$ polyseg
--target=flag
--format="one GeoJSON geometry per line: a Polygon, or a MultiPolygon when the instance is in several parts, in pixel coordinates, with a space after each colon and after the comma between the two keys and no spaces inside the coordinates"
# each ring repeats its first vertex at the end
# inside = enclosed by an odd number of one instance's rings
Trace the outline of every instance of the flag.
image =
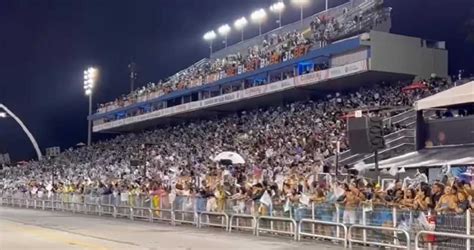
{"type": "Polygon", "coordinates": [[[291,208],[289,199],[287,197],[284,207],[284,212],[286,212],[290,211],[291,208]]]}
{"type": "Polygon", "coordinates": [[[309,206],[310,202],[310,200],[308,196],[304,194],[302,194],[300,198],[300,203],[305,204],[303,205],[309,206]]]}
{"type": "Polygon", "coordinates": [[[390,168],[389,173],[390,175],[395,176],[397,175],[398,171],[398,167],[394,165],[390,168]]]}
{"type": "Polygon", "coordinates": [[[270,196],[266,190],[260,199],[260,202],[265,205],[269,207],[273,206],[272,205],[272,200],[270,196]]]}

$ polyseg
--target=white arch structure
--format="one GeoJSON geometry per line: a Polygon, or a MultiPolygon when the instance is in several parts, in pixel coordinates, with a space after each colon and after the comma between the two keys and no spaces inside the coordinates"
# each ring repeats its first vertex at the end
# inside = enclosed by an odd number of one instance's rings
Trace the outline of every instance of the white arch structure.
{"type": "Polygon", "coordinates": [[[22,121],[11,111],[4,105],[0,103],[0,109],[2,109],[18,123],[21,127],[30,140],[36,152],[39,161],[40,160],[42,159],[42,154],[37,142],[31,133],[22,121]]]}

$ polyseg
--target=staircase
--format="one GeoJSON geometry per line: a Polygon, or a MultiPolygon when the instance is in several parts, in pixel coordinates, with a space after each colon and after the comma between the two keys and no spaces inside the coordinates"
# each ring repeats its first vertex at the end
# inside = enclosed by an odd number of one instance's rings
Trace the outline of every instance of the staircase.
{"type": "MultiPolygon", "coordinates": [[[[415,150],[415,135],[416,113],[414,110],[409,110],[391,117],[384,119],[384,125],[392,124],[392,126],[400,126],[402,129],[384,136],[386,148],[378,152],[379,160],[382,160],[410,152],[415,150]]],[[[350,149],[339,154],[339,163],[341,166],[346,165],[352,165],[358,162],[363,161],[367,163],[371,163],[374,161],[373,154],[352,154],[350,149]]],[[[335,162],[335,155],[325,160],[328,162],[335,162]]]]}

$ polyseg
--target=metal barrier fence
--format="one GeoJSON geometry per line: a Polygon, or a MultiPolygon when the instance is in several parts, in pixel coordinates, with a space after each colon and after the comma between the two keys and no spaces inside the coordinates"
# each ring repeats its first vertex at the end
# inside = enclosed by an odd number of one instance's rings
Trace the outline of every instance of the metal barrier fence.
{"type": "Polygon", "coordinates": [[[316,220],[307,219],[303,219],[299,221],[298,226],[298,240],[301,240],[302,236],[306,236],[325,239],[340,241],[342,241],[344,245],[344,247],[347,247],[348,230],[347,226],[341,223],[332,222],[316,220]],[[329,226],[334,227],[338,229],[342,228],[343,232],[342,237],[339,232],[339,231],[334,230],[330,230],[335,233],[320,234],[322,233],[315,233],[314,230],[310,233],[304,231],[303,226],[304,224],[308,224],[320,226],[329,226]]]}
{"type": "Polygon", "coordinates": [[[267,232],[281,234],[285,234],[293,236],[295,240],[297,240],[298,234],[297,228],[297,224],[295,220],[290,218],[281,217],[263,216],[259,216],[257,219],[255,233],[256,231],[256,236],[259,236],[260,232],[267,232]],[[267,220],[273,222],[275,221],[286,222],[290,223],[290,231],[289,231],[282,229],[276,228],[278,229],[272,228],[274,227],[266,228],[262,227],[261,222],[262,222],[267,220]]]}
{"type": "MultiPolygon", "coordinates": [[[[472,240],[474,240],[474,235],[466,234],[467,235],[451,233],[439,232],[427,231],[421,230],[423,231],[418,232],[415,238],[415,250],[421,249],[420,247],[419,249],[420,237],[423,235],[439,236],[452,238],[459,239],[463,239],[469,242],[472,240]]],[[[467,247],[466,245],[466,249],[469,250],[472,248],[468,245],[467,247]]],[[[453,248],[452,248],[450,249],[455,249],[453,248]]]]}
{"type": "Polygon", "coordinates": [[[319,238],[340,241],[345,245],[355,243],[367,245],[407,248],[413,245],[422,243],[431,247],[465,249],[471,249],[472,243],[471,238],[463,238],[462,235],[472,235],[474,228],[472,214],[468,212],[463,214],[448,214],[432,215],[424,212],[385,207],[363,207],[345,208],[336,204],[322,203],[312,203],[308,205],[275,202],[273,206],[267,206],[256,200],[219,200],[213,197],[209,198],[186,196],[152,196],[137,195],[126,197],[111,194],[99,196],[70,194],[56,194],[48,196],[36,197],[27,193],[21,194],[16,193],[0,196],[0,205],[25,208],[80,213],[103,216],[120,217],[134,220],[138,220],[167,222],[173,225],[180,224],[190,224],[199,228],[206,227],[221,228],[230,232],[237,230],[250,232],[257,235],[263,232],[285,235],[291,235],[294,239],[311,238],[319,238]],[[422,237],[417,239],[419,232],[423,232],[422,237]],[[448,233],[448,235],[442,235],[438,233],[448,233]],[[455,235],[460,237],[450,237],[455,235]]]}
{"type": "Polygon", "coordinates": [[[394,248],[407,249],[409,250],[410,248],[411,243],[409,233],[405,230],[397,228],[384,227],[380,227],[361,225],[353,225],[349,227],[348,235],[349,247],[352,248],[352,243],[356,243],[367,244],[375,246],[384,247],[390,247],[394,248]],[[405,239],[406,244],[404,245],[393,243],[386,243],[378,241],[370,241],[365,239],[363,240],[354,239],[353,237],[353,233],[355,229],[357,229],[358,228],[364,230],[370,229],[368,230],[370,230],[399,232],[404,234],[406,238],[405,239]]]}

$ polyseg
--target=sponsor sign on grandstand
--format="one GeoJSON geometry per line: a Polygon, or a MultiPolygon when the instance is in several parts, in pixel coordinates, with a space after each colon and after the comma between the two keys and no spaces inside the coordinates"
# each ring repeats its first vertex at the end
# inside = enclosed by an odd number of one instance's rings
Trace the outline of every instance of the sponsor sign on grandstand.
{"type": "MultiPolygon", "coordinates": [[[[246,89],[242,91],[237,91],[220,96],[214,97],[199,101],[192,102],[171,107],[158,110],[148,113],[102,124],[94,125],[92,130],[96,132],[134,123],[157,118],[176,114],[201,108],[224,104],[248,98],[251,98],[299,86],[311,84],[356,73],[362,72],[367,70],[367,61],[365,60],[346,65],[303,75],[298,77],[246,89]]],[[[214,77],[218,77],[218,75],[214,75],[214,77]]]]}
{"type": "Polygon", "coordinates": [[[264,94],[266,91],[267,85],[261,85],[263,86],[259,86],[250,88],[244,90],[244,95],[242,96],[246,98],[258,96],[264,94]]]}
{"type": "Polygon", "coordinates": [[[238,92],[235,92],[227,94],[220,96],[209,98],[202,101],[202,107],[207,107],[221,104],[233,101],[237,99],[239,99],[240,93],[240,91],[236,91],[238,92]]]}
{"type": "Polygon", "coordinates": [[[192,102],[188,103],[188,109],[190,110],[199,109],[202,105],[202,101],[194,101],[196,102],[192,102]]]}
{"type": "Polygon", "coordinates": [[[266,93],[276,92],[279,91],[290,88],[294,87],[295,83],[293,78],[291,78],[281,81],[280,81],[273,83],[267,85],[266,93]]]}
{"type": "Polygon", "coordinates": [[[327,70],[321,70],[323,71],[319,71],[303,75],[299,76],[296,79],[296,83],[294,83],[298,86],[310,84],[326,80],[327,76],[327,70]]]}
{"type": "Polygon", "coordinates": [[[328,78],[330,79],[337,78],[348,75],[364,71],[368,70],[367,69],[367,60],[362,60],[364,61],[360,61],[342,66],[330,68],[328,71],[328,78]]]}

